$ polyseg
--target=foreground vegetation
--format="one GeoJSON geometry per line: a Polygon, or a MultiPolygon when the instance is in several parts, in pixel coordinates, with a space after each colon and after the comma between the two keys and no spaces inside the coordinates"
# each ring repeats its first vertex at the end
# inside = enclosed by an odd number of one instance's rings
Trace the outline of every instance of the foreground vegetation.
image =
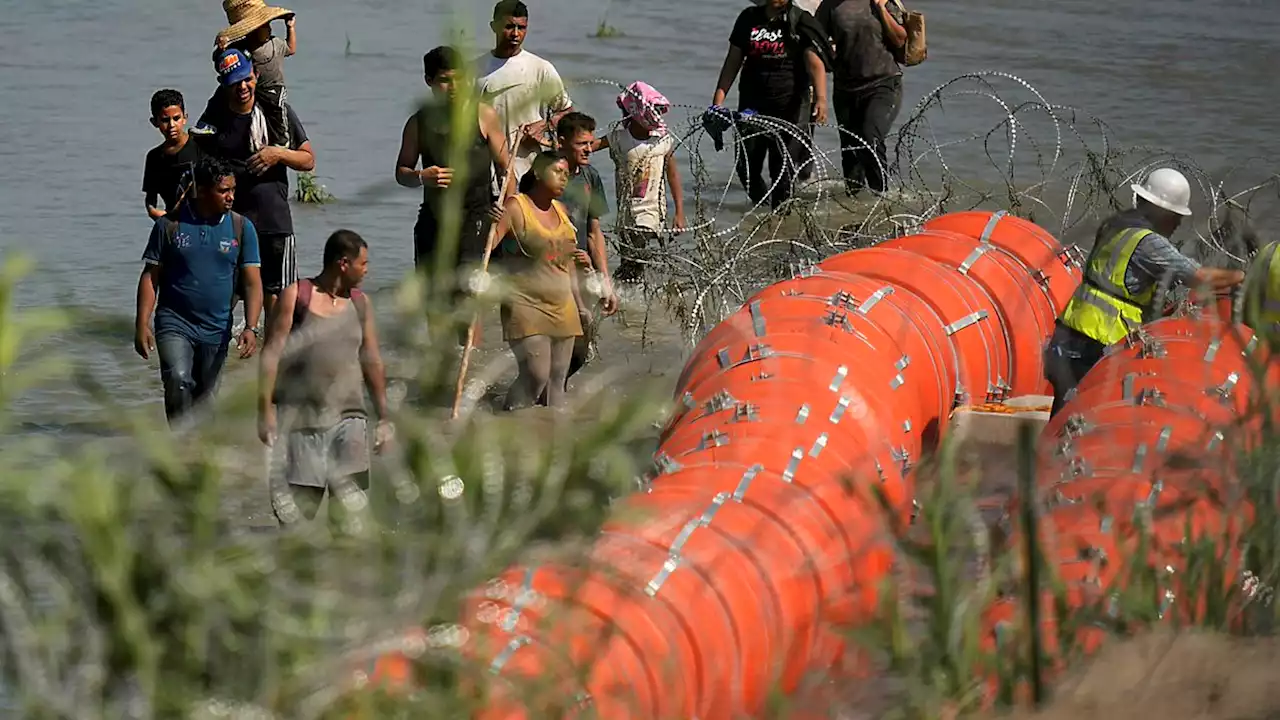
{"type": "MultiPolygon", "coordinates": [[[[151,412],[121,415],[128,453],[88,444],[49,457],[47,446],[9,442],[0,458],[0,521],[7,530],[0,558],[0,662],[15,716],[38,718],[191,717],[237,708],[242,717],[464,717],[479,704],[471,669],[459,660],[455,626],[465,595],[525,554],[554,546],[561,558],[596,533],[613,499],[628,493],[647,466],[647,449],[664,394],[586,395],[575,412],[593,421],[569,426],[570,418],[495,417],[478,411],[450,424],[439,400],[452,397],[454,360],[432,349],[449,346],[420,333],[424,298],[411,283],[401,294],[386,340],[417,361],[406,369],[410,400],[398,412],[396,449],[378,460],[373,504],[330,530],[321,523],[289,533],[250,533],[242,522],[243,498],[261,479],[261,452],[243,430],[252,427],[252,382],[227,387],[200,435],[170,433],[151,412]],[[374,655],[397,647],[410,628],[428,628],[427,646],[415,653],[417,694],[394,698],[356,681],[374,655]]],[[[1165,615],[1156,569],[1131,561],[1109,607],[1067,612],[1053,569],[1031,550],[978,531],[983,467],[966,457],[966,447],[950,443],[920,473],[920,509],[913,527],[899,529],[902,566],[878,622],[852,635],[856,652],[876,669],[871,677],[835,678],[840,697],[859,684],[880,688],[886,713],[906,718],[954,717],[1048,696],[1062,666],[1081,660],[1076,631],[1101,622],[1112,637],[1141,635],[1154,625],[1190,626],[1234,634],[1269,634],[1277,611],[1269,596],[1280,569],[1276,499],[1280,458],[1271,446],[1244,459],[1241,481],[1258,512],[1243,539],[1255,583],[1246,588],[1221,574],[1229,541],[1206,537],[1187,545],[1175,594],[1197,612],[1165,615]],[[1028,568],[1037,566],[1043,590],[1055,599],[1040,608],[1058,630],[1030,632],[1024,617],[993,643],[982,613],[1000,595],[1029,599],[1028,568]]],[[[43,338],[73,328],[77,319],[62,311],[17,312],[10,298],[25,265],[10,261],[0,286],[0,410],[35,384],[76,375],[75,363],[45,354],[43,338]]],[[[788,717],[789,702],[780,699],[771,716],[788,717]]],[[[1033,437],[1027,434],[1019,451],[1029,458],[1033,437]]]]}

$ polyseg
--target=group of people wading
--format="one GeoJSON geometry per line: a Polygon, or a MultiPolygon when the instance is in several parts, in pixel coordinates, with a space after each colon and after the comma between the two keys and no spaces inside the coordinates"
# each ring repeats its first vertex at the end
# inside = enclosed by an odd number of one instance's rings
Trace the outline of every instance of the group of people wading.
{"type": "MultiPolygon", "coordinates": [[[[277,516],[312,518],[327,488],[345,500],[368,486],[369,455],[392,437],[372,302],[360,289],[369,267],[369,246],[355,231],[337,230],[326,241],[319,275],[299,279],[287,171],[311,172],[317,160],[305,127],[287,101],[284,62],[299,51],[295,13],[257,0],[224,0],[229,26],[217,34],[213,57],[218,84],[192,128],[182,93],[164,88],[151,98],[151,119],[164,141],[146,155],[143,184],[146,212],[154,220],[138,284],[135,349],[143,358],[158,355],[166,416],[175,425],[214,392],[230,346],[245,360],[261,350],[257,433],[285,457],[277,516]],[[232,338],[235,305],[242,305],[246,329],[232,338]],[[284,20],[285,38],[274,36],[271,23],[284,20]]],[[[596,325],[620,307],[615,284],[641,278],[649,252],[664,252],[686,225],[675,137],[663,121],[671,103],[649,84],[634,81],[616,97],[621,119],[605,127],[575,108],[553,64],[524,48],[530,12],[520,0],[501,0],[492,14],[493,50],[469,63],[453,47],[439,46],[423,56],[423,76],[432,96],[404,125],[394,174],[399,185],[422,189],[423,199],[412,233],[415,265],[455,300],[471,292],[466,279],[490,257],[509,290],[501,304],[501,326],[520,368],[504,405],[564,404],[568,378],[591,359],[596,325]],[[615,167],[619,266],[611,273],[602,220],[611,212],[604,185],[590,158],[606,150],[615,167]]],[[[721,106],[735,81],[740,85],[738,115],[769,118],[792,130],[743,138],[736,170],[750,198],[777,207],[787,200],[813,160],[804,137],[811,123],[827,123],[829,103],[842,130],[842,167],[849,194],[886,188],[884,139],[902,101],[900,57],[906,38],[902,14],[883,0],[828,0],[804,10],[787,0],[761,0],[738,15],[707,116],[730,112],[721,106]],[[767,163],[772,187],[761,179],[767,163]]],[[[1190,188],[1181,174],[1164,168],[1136,187],[1136,208],[1108,220],[1100,230],[1081,286],[1064,312],[1046,352],[1047,374],[1055,389],[1054,411],[1107,345],[1150,317],[1153,288],[1165,279],[1226,289],[1244,281],[1242,272],[1201,268],[1166,240],[1189,211],[1190,188]]],[[[1271,324],[1280,318],[1280,295],[1267,292],[1280,272],[1274,244],[1259,254],[1253,317],[1271,324]]],[[[463,317],[456,326],[457,345],[466,346],[469,322],[463,317]]]]}

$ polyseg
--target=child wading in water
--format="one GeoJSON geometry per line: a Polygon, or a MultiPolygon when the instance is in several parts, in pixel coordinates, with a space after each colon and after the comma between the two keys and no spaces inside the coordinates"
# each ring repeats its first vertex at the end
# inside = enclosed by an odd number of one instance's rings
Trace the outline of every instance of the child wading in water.
{"type": "Polygon", "coordinates": [[[174,89],[162,89],[153,94],[150,105],[152,124],[161,134],[165,141],[147,153],[144,166],[143,189],[148,215],[154,219],[172,212],[178,207],[191,185],[193,170],[201,155],[197,143],[191,142],[186,128],[187,116],[183,95],[174,89]],[[164,204],[164,210],[160,205],[161,200],[164,204]]]}
{"type": "MultiPolygon", "coordinates": [[[[285,58],[294,55],[297,50],[297,37],[294,12],[284,8],[267,6],[262,0],[224,0],[223,6],[230,25],[216,36],[213,57],[215,65],[226,49],[237,49],[249,55],[258,76],[256,90],[257,106],[262,108],[267,124],[269,144],[290,147],[289,126],[285,109],[287,97],[283,68],[285,58]],[[286,22],[286,38],[282,40],[271,33],[271,22],[283,18],[286,22]]],[[[209,107],[213,108],[226,88],[219,87],[209,102],[209,107]]],[[[196,127],[191,131],[199,134],[203,128],[196,127]]]]}
{"type": "Polygon", "coordinates": [[[619,228],[622,258],[613,279],[621,282],[637,280],[643,273],[643,255],[651,242],[656,239],[664,248],[667,235],[680,233],[685,226],[684,203],[680,176],[674,155],[676,142],[661,117],[669,110],[670,103],[663,95],[646,83],[634,82],[618,96],[617,103],[623,114],[623,120],[606,135],[597,140],[593,150],[608,148],[615,167],[619,228]],[[669,227],[665,221],[669,186],[675,213],[674,223],[669,227]]]}

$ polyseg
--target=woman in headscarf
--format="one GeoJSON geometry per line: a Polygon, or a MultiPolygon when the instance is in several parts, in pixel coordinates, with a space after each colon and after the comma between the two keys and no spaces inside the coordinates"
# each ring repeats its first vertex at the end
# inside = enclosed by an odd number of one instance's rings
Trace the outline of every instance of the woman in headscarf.
{"type": "Polygon", "coordinates": [[[584,312],[574,272],[576,231],[559,199],[569,179],[566,161],[554,152],[543,152],[534,157],[530,171],[520,179],[519,193],[506,202],[504,215],[494,236],[502,246],[499,265],[505,276],[508,293],[501,306],[503,337],[515,354],[519,374],[506,395],[505,409],[510,410],[533,404],[545,391],[549,407],[564,404],[566,380],[576,338],[582,335],[584,312]]]}

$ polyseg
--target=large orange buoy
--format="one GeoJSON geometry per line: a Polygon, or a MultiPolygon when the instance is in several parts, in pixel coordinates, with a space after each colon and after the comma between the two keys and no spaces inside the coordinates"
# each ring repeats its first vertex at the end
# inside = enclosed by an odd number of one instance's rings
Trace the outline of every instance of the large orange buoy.
{"type": "Polygon", "coordinates": [[[926,222],[922,228],[927,231],[947,231],[967,236],[1003,249],[1018,259],[1028,270],[1030,276],[1050,300],[1055,313],[1060,314],[1082,280],[1081,257],[1070,248],[1065,248],[1050,234],[1036,224],[1004,212],[967,211],[947,214],[926,222]]]}
{"type": "Polygon", "coordinates": [[[1000,318],[989,298],[982,297],[975,283],[954,270],[912,252],[875,247],[840,254],[824,261],[818,267],[836,272],[859,274],[893,283],[927,301],[946,323],[945,329],[959,356],[962,403],[973,404],[1005,398],[1008,392],[1009,353],[1003,328],[999,326],[1000,318]]]}
{"type": "MultiPolygon", "coordinates": [[[[770,688],[797,689],[803,673],[847,658],[841,632],[877,618],[884,582],[895,568],[895,532],[911,513],[914,461],[937,445],[955,402],[976,403],[1042,388],[1038,350],[1080,280],[1079,258],[1034,224],[1005,214],[974,211],[934,218],[916,235],[837,255],[757,293],[698,343],[676,383],[676,412],[662,432],[652,475],[639,494],[618,500],[584,567],[564,562],[512,568],[495,581],[497,587],[523,589],[513,596],[484,588],[465,602],[463,624],[474,632],[462,655],[482,663],[493,686],[484,720],[517,720],[553,696],[579,701],[598,716],[628,720],[732,720],[761,714],[770,688]],[[529,690],[521,681],[541,683],[550,690],[529,690]]],[[[1060,582],[1062,606],[1110,611],[1111,590],[1126,581],[1121,559],[1139,550],[1160,569],[1161,613],[1182,618],[1204,609],[1178,585],[1183,543],[1208,533],[1235,540],[1251,513],[1233,477],[1233,450],[1257,438],[1254,404],[1247,399],[1275,385],[1276,375],[1254,376],[1265,355],[1219,310],[1155,322],[1110,349],[1043,434],[1036,493],[1042,516],[1035,528],[1012,527],[1011,542],[1037,537],[1060,582]]],[[[988,610],[983,645],[993,648],[1018,618],[1019,599],[1005,597],[988,610]]],[[[1098,626],[1074,627],[1074,644],[1092,652],[1106,635],[1098,626]]],[[[1062,650],[1054,611],[1045,616],[1049,651],[1062,650]]],[[[1241,567],[1238,552],[1223,561],[1227,583],[1241,567]]],[[[385,675],[405,676],[404,668],[388,659],[385,675]]]]}
{"type": "Polygon", "coordinates": [[[959,234],[942,231],[928,231],[887,241],[878,247],[909,250],[939,262],[974,280],[978,286],[990,299],[1000,317],[999,326],[1005,331],[1012,367],[1010,374],[1011,394],[1016,395],[1037,394],[1045,384],[1042,339],[1052,334],[1056,313],[1049,299],[1029,276],[1019,261],[1002,249],[959,234]]]}
{"type": "Polygon", "coordinates": [[[747,301],[748,306],[756,299],[797,296],[825,299],[831,307],[872,320],[901,350],[904,355],[894,364],[901,366],[902,385],[912,386],[919,395],[925,424],[920,429],[926,450],[932,448],[940,438],[954,401],[957,367],[955,352],[948,339],[942,322],[927,304],[910,294],[897,291],[893,285],[862,276],[819,271],[815,268],[803,272],[800,276],[765,288],[747,301]]]}
{"type": "MultiPolygon", "coordinates": [[[[1140,585],[1149,591],[1159,617],[1186,620],[1206,612],[1209,592],[1238,599],[1240,593],[1226,594],[1229,587],[1241,581],[1240,537],[1254,511],[1235,473],[1238,450],[1258,441],[1256,410],[1246,399],[1255,387],[1275,385],[1274,373],[1255,374],[1262,361],[1248,330],[1225,323],[1221,317],[1209,314],[1156,320],[1108,349],[1106,356],[1084,377],[1075,394],[1045,428],[1038,476],[1042,515],[1035,531],[1043,554],[1067,589],[1066,603],[1043,604],[1042,609],[1059,608],[1075,613],[1085,609],[1117,616],[1124,611],[1112,600],[1133,579],[1129,572],[1135,562],[1152,568],[1140,585]],[[1214,560],[1222,587],[1213,587],[1207,574],[1184,580],[1189,560],[1188,548],[1206,538],[1224,554],[1214,560]]],[[[1097,648],[1103,636],[1086,626],[1077,641],[1087,652],[1097,648]]],[[[1016,527],[1009,542],[1018,544],[1030,529],[1016,527]]],[[[1053,644],[1049,616],[1040,636],[1053,644]]],[[[1008,609],[990,623],[1008,619],[1008,609]]]]}

